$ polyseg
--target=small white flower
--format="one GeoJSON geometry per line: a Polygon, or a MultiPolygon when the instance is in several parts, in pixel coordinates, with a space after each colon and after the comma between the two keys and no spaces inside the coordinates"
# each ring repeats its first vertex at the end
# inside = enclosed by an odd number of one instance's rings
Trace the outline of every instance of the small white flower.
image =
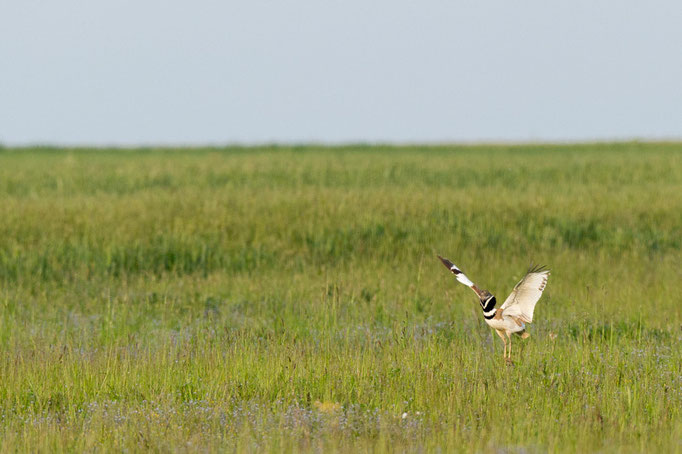
{"type": "Polygon", "coordinates": [[[402,415],[402,419],[406,419],[408,415],[407,411],[406,413],[405,411],[402,415]]]}

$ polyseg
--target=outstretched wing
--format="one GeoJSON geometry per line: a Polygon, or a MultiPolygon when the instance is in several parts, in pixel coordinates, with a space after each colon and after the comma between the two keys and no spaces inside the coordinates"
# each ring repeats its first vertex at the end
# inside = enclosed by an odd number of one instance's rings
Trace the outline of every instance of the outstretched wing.
{"type": "Polygon", "coordinates": [[[532,322],[534,309],[537,302],[540,298],[547,283],[550,272],[543,267],[537,266],[531,268],[516,286],[501,307],[504,316],[511,316],[518,317],[527,323],[532,322]]]}
{"type": "Polygon", "coordinates": [[[457,280],[461,283],[470,287],[474,287],[474,284],[458,267],[448,260],[440,256],[438,256],[442,263],[455,275],[457,280]]]}

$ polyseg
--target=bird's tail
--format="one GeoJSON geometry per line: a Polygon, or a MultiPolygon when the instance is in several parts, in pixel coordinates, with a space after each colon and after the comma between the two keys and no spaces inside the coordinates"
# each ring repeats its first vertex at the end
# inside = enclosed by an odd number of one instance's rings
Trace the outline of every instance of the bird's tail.
{"type": "Polygon", "coordinates": [[[438,257],[445,266],[454,274],[456,278],[459,282],[472,288],[475,286],[473,282],[455,265],[447,259],[443,258],[439,254],[438,257]]]}

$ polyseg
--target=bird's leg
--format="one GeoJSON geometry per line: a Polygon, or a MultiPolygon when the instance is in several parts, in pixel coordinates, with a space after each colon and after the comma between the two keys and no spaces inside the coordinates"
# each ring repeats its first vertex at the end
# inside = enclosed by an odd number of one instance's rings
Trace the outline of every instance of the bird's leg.
{"type": "Polygon", "coordinates": [[[512,345],[510,333],[506,332],[505,333],[509,341],[509,345],[508,352],[507,362],[511,364],[512,363],[511,354],[511,349],[512,345]]]}
{"type": "Polygon", "coordinates": [[[495,330],[498,335],[502,340],[504,344],[504,349],[503,358],[505,358],[506,360],[507,354],[507,341],[505,337],[503,332],[499,330],[495,330]]]}

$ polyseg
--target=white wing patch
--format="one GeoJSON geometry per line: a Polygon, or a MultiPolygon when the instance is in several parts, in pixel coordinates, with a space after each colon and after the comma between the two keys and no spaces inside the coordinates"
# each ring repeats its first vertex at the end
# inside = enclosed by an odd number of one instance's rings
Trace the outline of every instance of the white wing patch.
{"type": "Polygon", "coordinates": [[[458,267],[448,260],[440,256],[438,256],[441,261],[455,276],[458,281],[463,284],[473,288],[474,284],[458,267]]]}
{"type": "Polygon", "coordinates": [[[527,323],[531,323],[535,306],[545,288],[550,274],[549,270],[544,270],[540,267],[536,267],[531,269],[517,285],[505,301],[501,307],[503,311],[503,316],[508,316],[517,317],[527,323]]]}
{"type": "MultiPolygon", "coordinates": [[[[456,274],[456,279],[461,283],[470,287],[472,287],[474,284],[471,280],[458,269],[456,270],[460,272],[456,274]]],[[[455,268],[453,264],[453,268],[457,269],[455,268]]]]}

